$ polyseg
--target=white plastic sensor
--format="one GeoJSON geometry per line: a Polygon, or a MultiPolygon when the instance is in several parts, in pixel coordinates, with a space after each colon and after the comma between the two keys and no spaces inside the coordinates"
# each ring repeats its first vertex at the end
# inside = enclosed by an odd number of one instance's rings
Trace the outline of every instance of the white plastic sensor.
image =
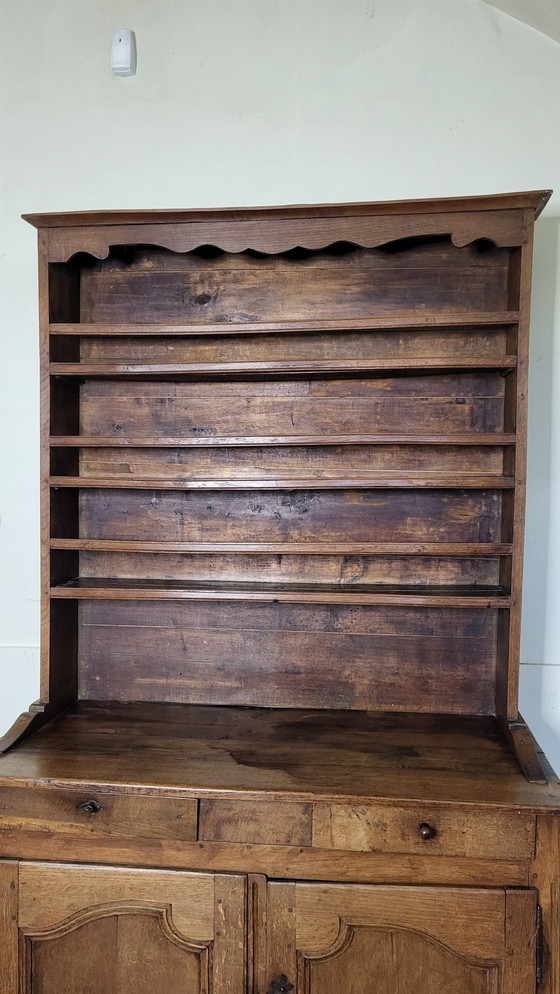
{"type": "Polygon", "coordinates": [[[129,29],[122,29],[115,31],[113,36],[111,50],[111,68],[115,76],[133,76],[136,72],[136,42],[134,32],[129,29]]]}

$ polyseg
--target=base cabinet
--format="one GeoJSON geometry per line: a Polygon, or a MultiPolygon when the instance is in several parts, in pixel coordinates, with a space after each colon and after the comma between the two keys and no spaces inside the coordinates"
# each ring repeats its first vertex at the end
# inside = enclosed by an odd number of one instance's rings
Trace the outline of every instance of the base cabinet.
{"type": "Polygon", "coordinates": [[[1,994],[183,994],[372,994],[380,990],[403,994],[428,994],[439,989],[465,994],[533,994],[535,987],[535,932],[536,898],[534,890],[389,886],[268,881],[265,877],[3,861],[0,865],[2,954],[0,964],[1,994]]]}

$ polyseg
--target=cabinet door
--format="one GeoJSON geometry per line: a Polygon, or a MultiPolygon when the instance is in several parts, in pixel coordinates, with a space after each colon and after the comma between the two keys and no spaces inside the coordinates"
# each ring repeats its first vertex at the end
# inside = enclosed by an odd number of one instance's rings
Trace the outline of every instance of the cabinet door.
{"type": "Polygon", "coordinates": [[[2,917],[1,994],[152,994],[159,991],[172,994],[241,994],[245,989],[245,878],[233,875],[118,869],[103,867],[5,863],[0,865],[0,898],[6,898],[2,917]]]}
{"type": "Polygon", "coordinates": [[[435,991],[451,991],[458,994],[533,994],[535,987],[535,924],[536,904],[534,891],[522,890],[344,885],[269,883],[256,924],[260,954],[255,975],[254,994],[380,994],[431,994],[435,991]]]}

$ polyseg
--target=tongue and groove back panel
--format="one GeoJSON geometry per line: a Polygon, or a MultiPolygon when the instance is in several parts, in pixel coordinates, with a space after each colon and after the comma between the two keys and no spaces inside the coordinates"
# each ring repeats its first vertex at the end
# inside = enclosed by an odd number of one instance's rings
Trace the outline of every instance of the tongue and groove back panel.
{"type": "Polygon", "coordinates": [[[419,234],[367,249],[339,238],[317,250],[227,252],[209,244],[188,252],[131,242],[130,224],[120,246],[112,228],[106,259],[79,252],[50,264],[51,398],[51,611],[56,630],[78,631],[78,693],[82,698],[290,707],[332,707],[492,714],[508,680],[513,529],[522,511],[515,456],[520,250],[508,227],[502,246],[476,234],[462,248],[419,216],[419,234]]]}

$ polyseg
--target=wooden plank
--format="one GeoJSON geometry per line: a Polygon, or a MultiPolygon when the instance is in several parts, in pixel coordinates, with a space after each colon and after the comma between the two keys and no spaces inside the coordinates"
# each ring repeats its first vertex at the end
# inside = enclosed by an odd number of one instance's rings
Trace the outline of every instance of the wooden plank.
{"type": "Polygon", "coordinates": [[[297,983],[296,900],[296,883],[289,881],[269,881],[266,885],[266,933],[259,935],[261,956],[265,964],[262,968],[266,978],[268,994],[286,991],[291,993],[297,983]]]}
{"type": "Polygon", "coordinates": [[[531,868],[530,884],[538,890],[538,901],[542,910],[542,961],[540,965],[542,970],[540,994],[556,994],[560,981],[560,884],[559,880],[560,854],[560,819],[557,814],[552,816],[539,816],[537,820],[537,842],[534,862],[531,868]]]}
{"type": "Polygon", "coordinates": [[[358,555],[429,555],[463,557],[496,555],[502,556],[511,554],[511,545],[507,544],[487,542],[476,543],[472,542],[459,543],[431,542],[316,542],[239,543],[201,542],[160,542],[90,539],[76,539],[54,538],[49,542],[52,549],[82,550],[129,553],[195,553],[218,554],[224,553],[242,554],[265,553],[290,555],[305,553],[323,555],[337,554],[358,555]]]}
{"type": "Polygon", "coordinates": [[[1,944],[0,967],[0,989],[3,994],[17,994],[20,989],[18,982],[19,973],[18,898],[18,863],[2,860],[0,864],[0,940],[1,944]]]}
{"type": "MultiPolygon", "coordinates": [[[[40,575],[41,589],[40,622],[40,699],[46,703],[51,697],[64,707],[68,703],[66,690],[73,662],[71,652],[53,662],[53,669],[51,674],[51,656],[50,633],[51,612],[46,590],[50,582],[50,556],[49,539],[52,533],[50,491],[46,480],[50,471],[50,451],[47,437],[56,431],[75,432],[80,427],[65,420],[59,414],[57,427],[51,425],[51,394],[52,382],[48,368],[49,359],[48,338],[50,282],[46,239],[38,237],[39,339],[40,383],[40,431],[41,435],[40,462],[40,575]],[[59,691],[57,684],[57,675],[60,675],[62,686],[59,691]]],[[[60,282],[59,288],[63,300],[64,296],[60,282]]],[[[68,295],[66,302],[70,303],[72,295],[68,295]]],[[[68,283],[63,280],[62,285],[68,287],[68,283]]]]}
{"type": "Polygon", "coordinates": [[[71,860],[128,867],[169,868],[230,873],[263,873],[280,878],[302,878],[330,881],[334,876],[338,880],[389,883],[409,883],[412,876],[418,883],[443,885],[455,883],[471,886],[527,886],[527,862],[462,858],[447,859],[437,856],[417,856],[310,849],[299,846],[282,846],[211,842],[194,843],[134,838],[127,840],[58,836],[11,826],[7,822],[0,836],[0,855],[18,854],[18,858],[49,861],[71,860]]]}
{"type": "Polygon", "coordinates": [[[200,220],[214,220],[254,218],[266,220],[270,218],[359,216],[375,214],[390,215],[407,214],[411,212],[420,214],[438,212],[510,210],[520,208],[529,208],[538,215],[550,198],[552,190],[541,190],[472,197],[433,198],[420,200],[401,200],[378,202],[357,202],[336,204],[251,207],[237,208],[200,208],[188,210],[94,211],[52,213],[36,213],[21,215],[27,222],[37,227],[73,227],[77,225],[98,225],[193,222],[200,220]]]}
{"type": "Polygon", "coordinates": [[[307,589],[302,585],[293,584],[293,589],[283,589],[279,584],[255,583],[252,589],[243,589],[249,586],[240,583],[187,585],[178,581],[127,580],[104,578],[79,578],[50,588],[50,597],[68,599],[104,600],[108,599],[131,600],[253,601],[279,603],[353,604],[399,606],[425,606],[459,608],[507,608],[511,606],[511,598],[502,592],[448,588],[423,589],[406,588],[385,593],[383,589],[373,592],[366,589],[348,590],[333,589],[328,584],[320,585],[323,589],[307,589]]]}
{"type": "Polygon", "coordinates": [[[366,708],[425,713],[488,714],[492,713],[494,669],[490,644],[481,641],[467,650],[462,646],[455,665],[450,656],[451,646],[440,639],[414,640],[405,647],[395,638],[360,640],[372,643],[366,659],[359,649],[359,639],[349,637],[337,647],[346,653],[358,649],[351,674],[347,662],[341,672],[335,668],[333,639],[272,633],[256,637],[235,638],[234,659],[229,670],[227,638],[210,632],[182,635],[191,660],[186,671],[180,643],[175,645],[168,633],[146,631],[139,653],[137,667],[115,629],[100,633],[87,633],[80,687],[83,698],[91,700],[113,700],[160,701],[220,705],[243,704],[252,707],[356,708],[360,704],[366,708]],[[170,656],[160,675],[150,675],[146,654],[155,652],[163,633],[170,644],[170,656]],[[428,650],[434,653],[436,678],[431,677],[423,659],[428,650]],[[315,645],[325,653],[323,669],[310,654],[315,645]],[[200,658],[207,646],[213,650],[213,659],[200,658]],[[461,665],[471,667],[467,676],[458,672],[461,665]],[[268,654],[261,663],[253,657],[259,652],[268,654]],[[381,663],[383,653],[388,656],[383,673],[381,663]],[[245,663],[239,656],[243,653],[250,657],[245,663]],[[109,635],[116,644],[107,645],[109,635]],[[290,656],[294,661],[290,670],[290,656]]]}
{"type": "Polygon", "coordinates": [[[537,895],[535,890],[518,891],[507,888],[506,895],[505,937],[504,979],[503,988],[504,994],[533,994],[535,987],[536,941],[535,943],[537,895]]]}
{"type": "Polygon", "coordinates": [[[157,375],[186,375],[194,377],[206,374],[228,375],[262,373],[271,374],[349,372],[407,370],[416,371],[420,369],[460,370],[475,369],[512,369],[518,364],[515,356],[450,358],[434,356],[430,357],[406,358],[395,357],[388,359],[376,358],[358,359],[290,360],[261,362],[187,363],[134,363],[50,362],[50,374],[56,376],[80,376],[97,377],[157,375]]]}
{"type": "MultiPolygon", "coordinates": [[[[560,797],[557,786],[529,783],[522,774],[493,717],[352,711],[207,707],[172,704],[103,701],[99,703],[77,703],[0,760],[0,786],[45,786],[118,792],[257,800],[329,801],[333,803],[391,801],[423,808],[427,803],[445,806],[455,802],[486,810],[560,812],[560,797]],[[133,743],[142,742],[141,764],[133,743]],[[85,750],[75,750],[76,741],[88,743],[85,750]]],[[[541,862],[549,858],[545,840],[541,862]]]]}
{"type": "Polygon", "coordinates": [[[333,320],[327,317],[319,319],[308,318],[304,321],[261,321],[237,324],[231,322],[188,324],[152,324],[145,322],[138,324],[95,323],[88,320],[72,324],[61,322],[49,324],[50,335],[107,337],[144,336],[210,336],[301,334],[332,332],[373,331],[400,331],[408,329],[467,328],[508,326],[516,323],[520,318],[517,310],[506,311],[474,311],[464,314],[427,314],[422,312],[387,316],[382,314],[333,320]]]}
{"type": "Polygon", "coordinates": [[[152,437],[156,435],[187,437],[287,436],[304,432],[314,436],[339,431],[358,434],[366,425],[370,432],[401,433],[414,423],[418,433],[492,433],[502,431],[504,379],[498,372],[463,372],[370,378],[255,381],[245,385],[242,397],[238,383],[227,381],[185,383],[161,381],[87,380],[81,388],[81,431],[88,436],[152,437]]]}
{"type": "Polygon", "coordinates": [[[147,553],[83,552],[79,553],[81,574],[84,578],[127,577],[132,581],[149,577],[155,580],[195,581],[211,583],[222,582],[266,582],[269,578],[280,584],[294,582],[302,584],[332,583],[353,589],[370,584],[405,584],[409,586],[440,585],[454,585],[458,594],[464,586],[498,587],[499,557],[495,556],[465,558],[434,556],[357,556],[341,554],[318,555],[308,554],[237,554],[223,553],[219,555],[192,553],[188,555],[147,553]]]}
{"type": "Polygon", "coordinates": [[[265,801],[254,803],[243,801],[201,799],[200,804],[198,839],[202,841],[243,843],[280,846],[310,846],[312,841],[312,805],[306,804],[269,802],[265,801]]]}
{"type": "Polygon", "coordinates": [[[212,989],[213,994],[235,994],[247,990],[247,965],[246,946],[247,924],[247,877],[226,873],[215,875],[214,938],[211,961],[213,982],[212,989]]]}
{"type": "Polygon", "coordinates": [[[261,707],[363,707],[422,711],[490,713],[493,707],[496,611],[464,607],[458,613],[451,607],[369,607],[360,605],[283,603],[279,597],[270,603],[227,601],[164,601],[151,605],[146,601],[85,600],[82,609],[81,677],[80,697],[95,700],[162,700],[211,704],[243,703],[261,707]],[[153,673],[154,653],[162,659],[159,672],[153,673]],[[131,638],[136,648],[130,652],[131,638]]]}
{"type": "Polygon", "coordinates": [[[368,315],[372,313],[397,314],[403,310],[403,300],[411,300],[415,309],[445,312],[464,311],[505,310],[507,281],[504,256],[501,265],[483,267],[440,267],[436,256],[432,268],[380,270],[373,281],[369,268],[349,267],[342,260],[337,269],[303,268],[294,259],[291,269],[278,270],[263,259],[261,268],[217,272],[203,265],[188,275],[155,269],[139,272],[129,269],[104,273],[96,267],[84,270],[82,276],[82,319],[98,323],[143,322],[169,324],[206,319],[211,323],[233,320],[239,322],[286,320],[296,321],[316,317],[319,301],[322,313],[334,319],[368,315]]]}
{"type": "Polygon", "coordinates": [[[412,445],[481,446],[514,445],[517,435],[509,433],[433,434],[404,434],[387,432],[380,434],[350,434],[346,433],[311,435],[211,436],[139,436],[133,437],[113,435],[53,435],[50,439],[50,446],[103,447],[162,447],[203,446],[207,447],[224,446],[301,445],[383,445],[408,444],[412,445]]]}
{"type": "Polygon", "coordinates": [[[45,238],[39,236],[39,271],[40,384],[41,455],[40,459],[41,481],[40,493],[41,515],[41,622],[40,645],[41,656],[40,701],[46,705],[45,715],[61,710],[77,699],[77,615],[71,608],[52,608],[47,593],[52,577],[49,537],[60,528],[76,529],[78,525],[78,504],[72,497],[53,500],[48,483],[50,468],[50,452],[48,437],[50,432],[69,434],[79,431],[79,391],[76,384],[53,380],[49,375],[49,320],[75,320],[79,314],[79,282],[76,272],[68,272],[68,268],[48,265],[48,248],[45,238]]]}
{"type": "Polygon", "coordinates": [[[517,720],[518,710],[520,650],[524,541],[525,523],[527,452],[529,330],[530,325],[533,228],[529,225],[527,237],[518,252],[512,255],[509,296],[511,300],[515,296],[520,313],[520,323],[516,334],[519,365],[505,395],[505,406],[506,427],[519,433],[518,440],[515,450],[515,470],[516,486],[505,509],[509,514],[504,524],[514,537],[514,548],[509,566],[511,571],[508,577],[515,606],[511,613],[509,627],[505,637],[504,651],[508,657],[500,666],[498,689],[498,708],[507,718],[517,720]]]}
{"type": "Polygon", "coordinates": [[[62,462],[66,457],[78,454],[76,449],[53,449],[53,475],[126,480],[204,480],[307,479],[317,481],[324,479],[395,477],[423,478],[488,476],[497,479],[504,477],[504,448],[499,446],[327,445],[309,446],[231,447],[158,449],[142,448],[130,449],[125,452],[117,447],[92,449],[86,448],[79,451],[79,465],[62,462]]]}
{"type": "Polygon", "coordinates": [[[431,608],[424,610],[415,606],[373,609],[362,607],[339,605],[332,609],[326,605],[322,608],[312,604],[289,605],[281,604],[240,604],[188,603],[178,604],[166,603],[150,605],[140,603],[124,605],[101,601],[97,603],[80,605],[82,625],[118,626],[125,620],[125,627],[169,628],[210,629],[245,632],[250,631],[283,631],[289,634],[301,631],[330,635],[349,634],[369,636],[373,634],[391,636],[456,637],[458,642],[464,640],[469,641],[494,636],[497,621],[493,611],[454,612],[431,608]]]}
{"type": "Polygon", "coordinates": [[[517,721],[507,720],[500,715],[501,727],[513,753],[516,757],[523,772],[527,779],[533,782],[548,783],[548,776],[542,762],[543,757],[535,740],[528,727],[519,715],[517,721]]]}
{"type": "MultiPolygon", "coordinates": [[[[248,397],[255,398],[254,403],[261,403],[256,398],[269,398],[279,400],[286,398],[300,398],[335,401],[361,398],[385,399],[395,396],[410,399],[432,400],[436,398],[460,405],[477,400],[503,399],[506,379],[494,370],[484,367],[483,369],[442,371],[438,369],[430,374],[403,376],[398,373],[379,376],[351,376],[251,378],[245,392],[248,397]]],[[[110,397],[116,402],[124,397],[137,397],[141,400],[166,396],[170,400],[183,400],[187,406],[194,399],[200,404],[209,396],[215,397],[217,402],[239,399],[239,385],[237,380],[208,378],[197,378],[194,382],[186,384],[172,380],[168,382],[147,378],[141,381],[128,381],[118,378],[106,383],[97,379],[84,382],[80,398],[94,404],[96,399],[110,397]]],[[[72,386],[64,381],[63,386],[68,389],[72,386]]]]}
{"type": "Polygon", "coordinates": [[[508,325],[516,323],[519,316],[517,310],[497,311],[484,310],[479,312],[450,313],[436,314],[422,312],[402,313],[389,316],[377,314],[341,319],[332,319],[327,316],[303,321],[239,322],[172,324],[141,322],[143,323],[103,323],[85,322],[69,323],[59,322],[50,324],[49,329],[51,334],[70,336],[135,336],[242,335],[287,333],[364,330],[395,330],[440,327],[446,328],[508,325]]]}
{"type": "Polygon", "coordinates": [[[364,488],[379,489],[390,488],[409,489],[426,488],[495,489],[512,489],[515,481],[512,477],[496,476],[486,476],[470,474],[430,476],[420,474],[400,477],[390,474],[379,474],[367,478],[330,477],[314,478],[271,478],[244,480],[219,479],[191,480],[109,478],[96,478],[53,476],[49,478],[49,485],[55,489],[72,488],[150,489],[175,490],[241,490],[268,489],[325,489],[364,488]]]}
{"type": "Polygon", "coordinates": [[[402,361],[434,357],[441,361],[449,358],[454,365],[463,356],[468,361],[487,360],[491,368],[493,362],[512,362],[515,358],[515,348],[509,349],[512,325],[496,325],[489,324],[471,327],[462,325],[447,328],[430,327],[402,329],[395,335],[395,329],[339,329],[335,331],[300,330],[220,335],[102,335],[54,336],[51,342],[51,360],[60,362],[113,363],[176,363],[221,365],[235,363],[342,360],[395,359],[402,361]]]}
{"type": "Polygon", "coordinates": [[[210,495],[197,491],[184,492],[119,490],[104,491],[93,489],[80,491],[81,538],[88,539],[124,541],[201,542],[243,543],[250,534],[253,543],[319,543],[329,536],[329,543],[390,542],[403,543],[416,541],[458,543],[500,542],[500,490],[391,490],[269,491],[231,492],[215,491],[210,495]]]}

